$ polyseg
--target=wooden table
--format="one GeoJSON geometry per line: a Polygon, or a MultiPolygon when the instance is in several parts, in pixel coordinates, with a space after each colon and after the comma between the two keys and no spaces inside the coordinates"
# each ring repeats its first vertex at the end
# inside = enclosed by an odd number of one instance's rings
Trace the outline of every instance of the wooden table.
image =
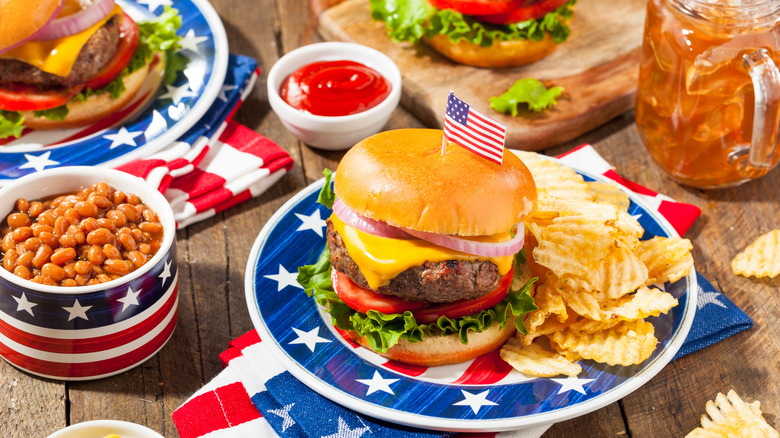
{"type": "MultiPolygon", "coordinates": [[[[168,437],[178,436],[170,414],[189,396],[222,370],[218,356],[232,339],[252,329],[244,297],[244,270],[252,243],[265,222],[290,197],[319,177],[324,167],[335,168],[342,154],[319,151],[302,144],[285,130],[267,102],[264,74],[236,119],[277,142],[293,156],[296,164],[292,172],[257,199],[251,200],[209,220],[191,226],[177,234],[181,272],[178,326],[169,342],[155,357],[134,369],[117,376],[90,382],[60,382],[33,377],[0,360],[0,437],[43,437],[68,425],[94,419],[121,419],[146,425],[168,437]]],[[[780,208],[778,204],[779,170],[756,182],[727,190],[703,191],[680,187],[657,169],[641,146],[631,111],[580,138],[543,152],[554,156],[584,142],[592,144],[623,176],[677,199],[700,206],[703,214],[686,236],[693,241],[697,269],[756,321],[754,328],[670,364],[647,384],[622,400],[590,414],[554,425],[544,437],[680,437],[697,426],[706,401],[732,388],[748,400],[759,400],[769,422],[780,428],[780,295],[777,289],[780,282],[734,277],[729,266],[732,257],[760,234],[780,226],[780,208]]],[[[308,0],[212,0],[226,27],[231,52],[255,57],[265,73],[281,55],[296,47],[319,40],[308,0]]],[[[421,127],[421,122],[399,107],[386,128],[421,127]]]]}

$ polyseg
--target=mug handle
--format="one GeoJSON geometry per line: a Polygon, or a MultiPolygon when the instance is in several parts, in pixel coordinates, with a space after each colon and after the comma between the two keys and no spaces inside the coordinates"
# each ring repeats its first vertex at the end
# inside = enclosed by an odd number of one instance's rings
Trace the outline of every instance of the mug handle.
{"type": "Polygon", "coordinates": [[[741,172],[752,177],[756,177],[767,173],[773,165],[775,152],[778,142],[778,132],[780,128],[780,72],[767,50],[762,48],[743,56],[743,64],[748,70],[754,86],[755,101],[752,140],[748,160],[740,160],[742,166],[741,172]]]}

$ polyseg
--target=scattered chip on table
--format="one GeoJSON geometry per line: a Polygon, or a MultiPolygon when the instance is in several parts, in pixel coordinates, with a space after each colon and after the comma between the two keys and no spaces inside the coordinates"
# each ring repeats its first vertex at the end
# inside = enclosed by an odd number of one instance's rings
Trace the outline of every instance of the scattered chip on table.
{"type": "Polygon", "coordinates": [[[726,396],[719,392],[714,401],[708,401],[705,408],[707,414],[701,417],[702,426],[691,431],[685,438],[714,438],[718,437],[729,438],[780,438],[780,433],[769,425],[763,417],[760,407],[760,402],[745,403],[734,390],[730,390],[726,396]]]}
{"type": "Polygon", "coordinates": [[[780,274],[780,230],[775,229],[759,237],[740,253],[735,256],[731,263],[732,270],[736,275],[774,278],[780,274]]]}

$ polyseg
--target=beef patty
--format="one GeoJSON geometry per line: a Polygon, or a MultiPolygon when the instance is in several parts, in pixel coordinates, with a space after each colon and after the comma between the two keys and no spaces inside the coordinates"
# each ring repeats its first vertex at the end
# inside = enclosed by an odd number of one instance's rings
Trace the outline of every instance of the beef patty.
{"type": "MultiPolygon", "coordinates": [[[[407,269],[391,280],[389,284],[378,288],[376,292],[397,296],[409,301],[423,301],[439,303],[456,301],[462,299],[472,299],[485,295],[496,287],[500,278],[497,266],[489,261],[475,261],[450,260],[441,262],[429,262],[407,269]]],[[[330,262],[335,269],[345,274],[357,284],[365,288],[370,288],[364,276],[347,252],[342,239],[335,230],[329,218],[327,224],[327,245],[330,252],[330,262]]]]}
{"type": "Polygon", "coordinates": [[[61,87],[70,87],[84,83],[93,77],[113,56],[117,48],[119,40],[119,26],[120,16],[113,16],[91,36],[81,50],[69,75],[65,77],[59,76],[42,71],[31,65],[21,61],[10,59],[0,59],[0,85],[23,84],[36,86],[42,89],[49,89],[61,87]]]}

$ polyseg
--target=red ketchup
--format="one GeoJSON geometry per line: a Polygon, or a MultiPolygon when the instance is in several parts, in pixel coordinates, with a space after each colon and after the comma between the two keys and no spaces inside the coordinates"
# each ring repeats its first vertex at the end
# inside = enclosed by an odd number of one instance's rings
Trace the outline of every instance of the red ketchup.
{"type": "Polygon", "coordinates": [[[323,61],[311,63],[299,69],[287,77],[281,85],[280,94],[283,100],[293,107],[320,116],[343,116],[363,112],[378,105],[390,94],[391,86],[379,72],[358,62],[345,60],[323,61]]]}

